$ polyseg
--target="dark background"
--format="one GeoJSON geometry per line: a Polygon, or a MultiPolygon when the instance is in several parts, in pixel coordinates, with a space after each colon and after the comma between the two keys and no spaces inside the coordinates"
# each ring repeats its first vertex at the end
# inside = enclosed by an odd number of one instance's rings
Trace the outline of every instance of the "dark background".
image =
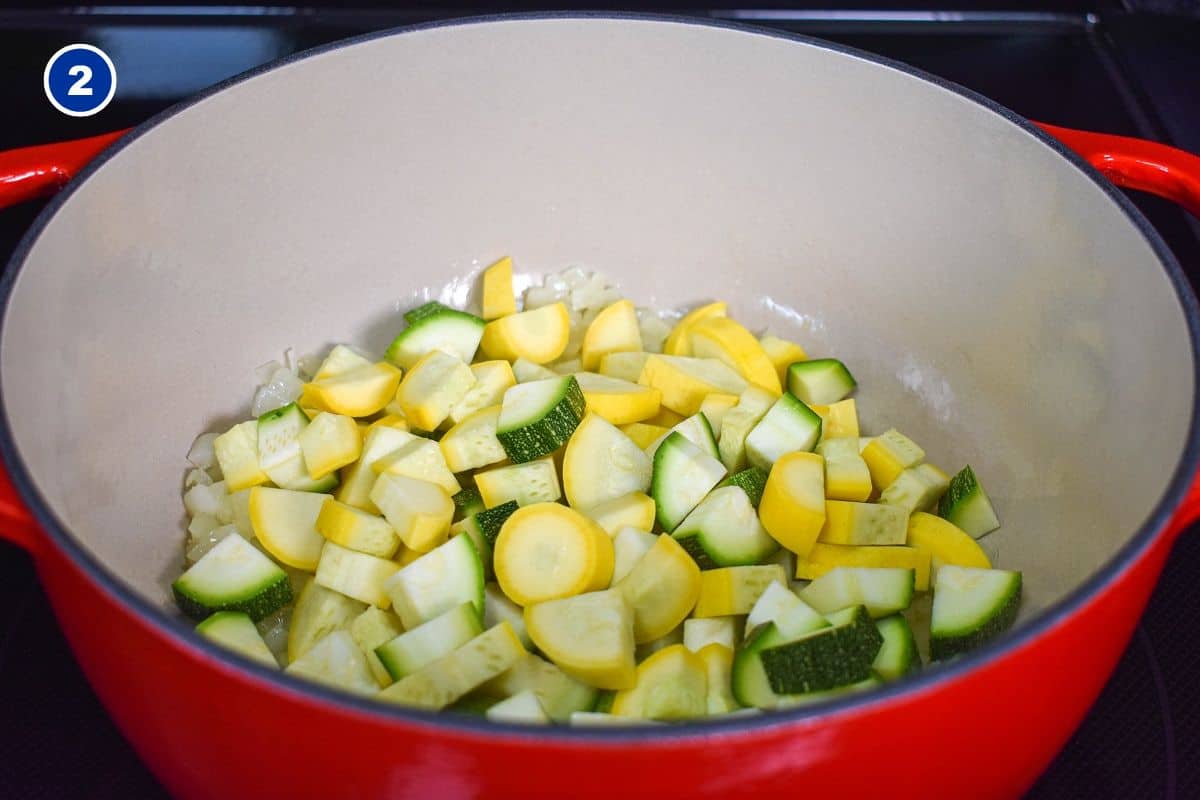
{"type": "MultiPolygon", "coordinates": [[[[1125,3],[933,2],[796,3],[783,0],[705,5],[692,1],[659,3],[651,9],[750,21],[828,38],[913,64],[989,96],[1023,115],[1046,122],[1155,139],[1200,152],[1200,0],[1157,0],[1125,3]]],[[[262,3],[251,9],[205,5],[26,7],[0,2],[0,149],[94,134],[132,125],[214,82],[283,55],[358,33],[448,16],[545,7],[543,3],[475,4],[420,3],[407,5],[359,0],[354,9],[262,3]],[[113,104],[94,118],[68,119],[52,109],[41,92],[41,71],[50,53],[75,40],[100,45],[118,66],[118,92],[113,104]]],[[[1029,795],[1033,798],[1200,798],[1200,635],[1194,622],[1199,616],[1200,530],[1184,534],[1116,673],[1085,723],[1029,795]]],[[[83,679],[58,630],[27,555],[0,543],[0,798],[157,798],[165,795],[117,732],[83,679]]],[[[1200,225],[1165,202],[1139,195],[1135,200],[1175,252],[1196,286],[1200,284],[1200,225]]],[[[0,213],[0,264],[6,258],[41,206],[30,204],[0,213]]],[[[558,2],[554,8],[632,8],[627,4],[558,2]]],[[[930,759],[931,797],[936,797],[937,753],[930,759]]],[[[980,759],[987,758],[987,739],[980,739],[980,759]]]]}

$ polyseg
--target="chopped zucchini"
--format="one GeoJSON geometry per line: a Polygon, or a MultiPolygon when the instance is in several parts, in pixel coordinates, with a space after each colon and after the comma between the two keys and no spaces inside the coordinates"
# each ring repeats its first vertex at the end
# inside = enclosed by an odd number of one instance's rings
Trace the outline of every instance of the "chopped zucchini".
{"type": "Polygon", "coordinates": [[[586,406],[582,391],[574,375],[515,385],[505,392],[497,428],[497,436],[509,458],[516,464],[529,462],[554,452],[566,443],[582,420],[586,406]]]}
{"type": "Polygon", "coordinates": [[[647,455],[652,458],[660,445],[673,432],[678,432],[714,459],[719,459],[720,455],[713,428],[708,419],[703,413],[698,413],[685,419],[662,434],[659,439],[646,448],[647,455]]]}
{"type": "Polygon", "coordinates": [[[703,415],[709,423],[711,429],[715,432],[719,432],[725,416],[729,410],[736,406],[739,400],[737,395],[722,393],[713,393],[706,396],[701,405],[699,413],[703,415]]]}
{"type": "Polygon", "coordinates": [[[559,374],[552,370],[522,358],[519,358],[512,362],[513,373],[517,383],[522,384],[541,380],[558,378],[559,374]]]}
{"type": "Polygon", "coordinates": [[[828,627],[816,630],[792,641],[762,649],[760,654],[769,685],[775,694],[802,694],[824,691],[860,682],[872,676],[872,665],[882,646],[882,636],[864,607],[858,606],[828,627]]]}
{"type": "Polygon", "coordinates": [[[454,521],[458,522],[486,509],[478,489],[473,487],[467,487],[454,494],[451,498],[455,505],[454,521]]]}
{"type": "Polygon", "coordinates": [[[879,499],[880,504],[899,506],[909,515],[917,511],[929,511],[949,487],[949,476],[933,465],[925,463],[902,471],[899,477],[883,491],[879,499]]]}
{"type": "Polygon", "coordinates": [[[748,636],[761,625],[773,623],[782,635],[789,640],[794,639],[820,628],[826,627],[827,623],[824,618],[784,585],[774,581],[765,590],[754,605],[745,621],[745,632],[748,636]]]}
{"type": "Polygon", "coordinates": [[[196,632],[208,639],[251,659],[273,667],[278,667],[278,663],[263,639],[250,616],[242,611],[219,611],[206,618],[196,626],[196,632]]]}
{"type": "Polygon", "coordinates": [[[716,489],[706,496],[675,529],[671,534],[702,569],[756,564],[767,558],[778,549],[778,544],[764,529],[745,491],[736,485],[716,489]]]}
{"type": "Polygon", "coordinates": [[[370,668],[380,687],[385,687],[394,681],[387,670],[376,654],[376,648],[391,640],[402,633],[402,626],[397,616],[372,605],[352,621],[349,630],[353,638],[363,652],[370,668]]]}
{"type": "Polygon", "coordinates": [[[448,654],[484,631],[479,615],[471,602],[465,602],[434,618],[400,634],[377,647],[375,653],[393,680],[399,680],[419,670],[428,664],[448,654]]]}
{"type": "Polygon", "coordinates": [[[608,354],[602,357],[599,369],[599,374],[637,384],[645,364],[652,354],[644,352],[620,352],[608,354]]]}
{"type": "Polygon", "coordinates": [[[915,573],[913,569],[893,568],[838,567],[813,581],[800,592],[800,598],[821,613],[829,614],[862,604],[873,617],[882,617],[906,609],[911,603],[915,589],[915,573]]]}
{"type": "Polygon", "coordinates": [[[896,680],[920,668],[921,660],[912,630],[906,618],[901,613],[876,620],[875,624],[882,638],[882,645],[872,665],[873,671],[885,680],[896,680]]]}
{"type": "Polygon", "coordinates": [[[757,467],[749,467],[726,478],[719,486],[735,486],[740,488],[744,491],[752,506],[758,508],[768,476],[767,472],[757,467]]]}
{"type": "Polygon", "coordinates": [[[380,699],[435,710],[444,708],[508,669],[526,652],[509,624],[503,622],[472,639],[448,654],[426,665],[421,669],[397,681],[377,695],[380,699]]]}
{"type": "Polygon", "coordinates": [[[727,412],[722,421],[719,440],[720,460],[732,474],[747,468],[746,440],[749,435],[776,402],[777,396],[758,387],[750,387],[740,395],[738,404],[727,412]]]}
{"type": "Polygon", "coordinates": [[[665,531],[673,531],[725,475],[725,470],[721,463],[679,433],[673,431],[659,447],[654,456],[651,495],[657,504],[657,520],[665,531]]]}
{"type": "Polygon", "coordinates": [[[818,415],[790,393],[784,393],[772,406],[747,437],[745,443],[747,457],[752,465],[768,470],[778,458],[788,453],[813,450],[820,438],[822,421],[818,415]]]}
{"type": "Polygon", "coordinates": [[[788,391],[806,403],[827,405],[842,400],[856,388],[856,381],[849,371],[841,361],[831,358],[800,361],[789,366],[787,381],[788,391]]]}
{"type": "Polygon", "coordinates": [[[479,614],[483,613],[484,593],[483,570],[479,555],[468,536],[458,535],[397,571],[386,583],[384,588],[406,630],[442,614],[464,602],[471,601],[479,614]]]}
{"type": "Polygon", "coordinates": [[[532,642],[525,627],[522,608],[506,596],[496,583],[488,583],[485,587],[484,620],[484,627],[489,628],[506,620],[511,625],[521,641],[529,649],[533,649],[532,642]]]}
{"type": "Polygon", "coordinates": [[[968,464],[951,479],[947,490],[940,500],[938,514],[976,539],[1000,527],[1000,522],[986,493],[968,464]]]}
{"type": "Polygon", "coordinates": [[[1016,619],[1022,595],[1022,576],[1020,572],[990,569],[982,569],[944,565],[938,571],[934,587],[934,596],[930,626],[930,655],[933,660],[943,660],[978,647],[995,638],[1012,626],[1016,619]]]}
{"type": "Polygon", "coordinates": [[[385,354],[387,360],[405,369],[409,369],[423,357],[434,350],[442,350],[467,363],[473,360],[484,332],[485,321],[465,312],[449,308],[439,303],[431,302],[405,314],[408,325],[390,344],[385,354]]]}

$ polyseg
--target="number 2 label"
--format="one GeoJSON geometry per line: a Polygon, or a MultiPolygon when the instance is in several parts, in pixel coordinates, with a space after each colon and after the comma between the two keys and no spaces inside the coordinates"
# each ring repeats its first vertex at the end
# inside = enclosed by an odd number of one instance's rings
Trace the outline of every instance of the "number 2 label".
{"type": "Polygon", "coordinates": [[[89,96],[93,95],[93,89],[87,85],[91,80],[93,74],[91,68],[85,65],[77,65],[72,67],[68,71],[68,75],[72,77],[79,76],[77,80],[69,87],[67,94],[73,96],[89,96]]]}

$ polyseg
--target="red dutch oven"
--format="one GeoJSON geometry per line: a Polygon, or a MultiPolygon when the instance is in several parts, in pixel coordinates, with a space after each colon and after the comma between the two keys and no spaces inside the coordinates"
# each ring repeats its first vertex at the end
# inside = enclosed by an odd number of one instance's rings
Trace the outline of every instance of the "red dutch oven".
{"type": "Polygon", "coordinates": [[[1013,797],[1029,787],[1080,721],[1122,653],[1175,537],[1197,516],[1197,304],[1177,263],[1145,220],[1112,184],[1159,193],[1200,214],[1200,159],[1157,144],[1035,125],[977,95],[901,65],[818,41],[710,22],[638,17],[548,16],[476,20],[375,35],[313,51],[227,82],[125,134],[0,154],[0,203],[61,189],[21,243],[0,285],[5,304],[0,343],[4,465],[0,534],[29,550],[68,640],[104,705],[162,783],[178,797],[764,797],[796,792],[833,797],[1013,797]],[[252,368],[292,345],[305,352],[335,339],[380,348],[418,288],[461,302],[478,263],[510,251],[531,274],[579,264],[611,274],[639,304],[678,306],[720,296],[736,314],[854,364],[865,429],[899,425],[949,469],[967,460],[984,476],[1005,527],[983,540],[1001,566],[1024,570],[1028,595],[1015,630],[978,651],[876,691],[774,714],[678,726],[629,729],[531,729],[395,708],[283,676],[202,641],[172,608],[167,587],[182,565],[182,462],[193,435],[246,417],[252,368]]]}

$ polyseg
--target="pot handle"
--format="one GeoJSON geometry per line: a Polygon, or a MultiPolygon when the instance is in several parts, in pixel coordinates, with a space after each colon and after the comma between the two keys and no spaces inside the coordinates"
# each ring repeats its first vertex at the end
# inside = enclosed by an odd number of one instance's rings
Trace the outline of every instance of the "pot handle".
{"type": "Polygon", "coordinates": [[[0,540],[7,540],[35,555],[43,538],[37,523],[22,501],[19,494],[9,478],[6,467],[0,463],[0,540]]]}
{"type": "Polygon", "coordinates": [[[1038,127],[1077,153],[1117,186],[1148,192],[1177,203],[1200,219],[1200,156],[1166,145],[1136,138],[1083,131],[1038,122],[1038,127]]]}
{"type": "Polygon", "coordinates": [[[84,166],[125,133],[126,129],[91,137],[63,142],[21,148],[0,152],[0,209],[25,201],[54,194],[78,173],[84,166]]]}

